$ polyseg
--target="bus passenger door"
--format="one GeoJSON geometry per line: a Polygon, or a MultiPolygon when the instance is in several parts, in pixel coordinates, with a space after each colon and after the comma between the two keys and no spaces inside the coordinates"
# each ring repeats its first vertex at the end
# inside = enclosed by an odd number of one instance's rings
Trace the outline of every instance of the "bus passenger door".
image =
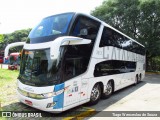
{"type": "Polygon", "coordinates": [[[79,92],[80,94],[81,82],[81,76],[79,76],[79,72],[77,68],[78,64],[78,61],[80,60],[73,58],[67,58],[65,62],[64,77],[65,81],[64,85],[65,83],[64,102],[64,107],[66,107],[66,109],[72,107],[73,107],[79,104],[80,99],[80,95],[79,92]]]}
{"type": "Polygon", "coordinates": [[[79,95],[80,91],[81,77],[76,77],[78,78],[74,78],[66,82],[65,83],[64,101],[64,108],[66,106],[71,107],[69,106],[74,106],[75,103],[75,105],[79,104],[80,97],[80,93],[79,95]]]}
{"type": "Polygon", "coordinates": [[[87,92],[88,94],[88,90],[89,84],[88,85],[89,79],[82,79],[81,81],[81,85],[80,98],[80,103],[84,103],[85,101],[86,99],[87,101],[88,96],[87,92]]]}

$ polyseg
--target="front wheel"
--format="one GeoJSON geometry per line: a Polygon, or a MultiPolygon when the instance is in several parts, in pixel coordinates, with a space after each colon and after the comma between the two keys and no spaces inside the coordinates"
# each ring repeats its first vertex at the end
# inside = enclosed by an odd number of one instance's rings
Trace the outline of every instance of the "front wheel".
{"type": "Polygon", "coordinates": [[[104,98],[105,99],[110,97],[113,91],[113,89],[112,82],[110,80],[107,84],[103,94],[102,93],[102,98],[104,98]]]}
{"type": "Polygon", "coordinates": [[[97,104],[101,96],[101,89],[99,84],[95,84],[93,88],[92,89],[91,93],[90,100],[89,104],[92,105],[97,104]]]}

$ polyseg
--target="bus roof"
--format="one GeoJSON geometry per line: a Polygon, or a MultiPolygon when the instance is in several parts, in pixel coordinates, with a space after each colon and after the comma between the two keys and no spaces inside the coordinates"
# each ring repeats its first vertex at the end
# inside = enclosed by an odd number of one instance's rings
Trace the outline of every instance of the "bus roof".
{"type": "Polygon", "coordinates": [[[17,53],[10,53],[10,56],[17,56],[21,53],[15,52],[17,53]]]}

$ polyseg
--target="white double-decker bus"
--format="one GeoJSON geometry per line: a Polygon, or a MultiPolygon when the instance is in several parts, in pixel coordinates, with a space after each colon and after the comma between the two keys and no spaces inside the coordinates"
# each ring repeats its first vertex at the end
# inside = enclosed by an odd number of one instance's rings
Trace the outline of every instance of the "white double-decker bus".
{"type": "Polygon", "coordinates": [[[17,91],[20,102],[44,111],[55,112],[61,112],[82,104],[84,103],[97,104],[100,98],[107,98],[114,92],[129,85],[137,83],[145,77],[145,49],[143,45],[98,19],[89,15],[77,13],[65,13],[51,16],[45,18],[30,32],[28,41],[24,45],[21,57],[20,73],[18,79],[18,86],[17,91]]]}

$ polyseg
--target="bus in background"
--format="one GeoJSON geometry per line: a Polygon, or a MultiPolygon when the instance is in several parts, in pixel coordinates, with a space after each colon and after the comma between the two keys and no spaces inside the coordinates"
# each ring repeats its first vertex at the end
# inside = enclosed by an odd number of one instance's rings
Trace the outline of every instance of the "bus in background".
{"type": "Polygon", "coordinates": [[[144,78],[145,74],[145,50],[144,46],[126,35],[98,19],[92,16],[79,13],[70,13],[58,14],[44,18],[35,28],[33,28],[29,35],[29,39],[24,46],[21,59],[20,72],[17,84],[17,92],[20,102],[30,106],[44,111],[55,112],[61,112],[82,104],[84,103],[97,104],[100,98],[106,98],[110,97],[112,93],[116,91],[132,84],[136,84],[144,78]]]}
{"type": "Polygon", "coordinates": [[[3,63],[4,51],[0,51],[0,63],[2,64],[3,63]]]}
{"type": "Polygon", "coordinates": [[[20,53],[11,53],[8,57],[9,62],[8,65],[8,69],[11,70],[17,70],[20,64],[20,53]]]}
{"type": "Polygon", "coordinates": [[[3,56],[0,56],[0,63],[3,63],[3,56]]]}

